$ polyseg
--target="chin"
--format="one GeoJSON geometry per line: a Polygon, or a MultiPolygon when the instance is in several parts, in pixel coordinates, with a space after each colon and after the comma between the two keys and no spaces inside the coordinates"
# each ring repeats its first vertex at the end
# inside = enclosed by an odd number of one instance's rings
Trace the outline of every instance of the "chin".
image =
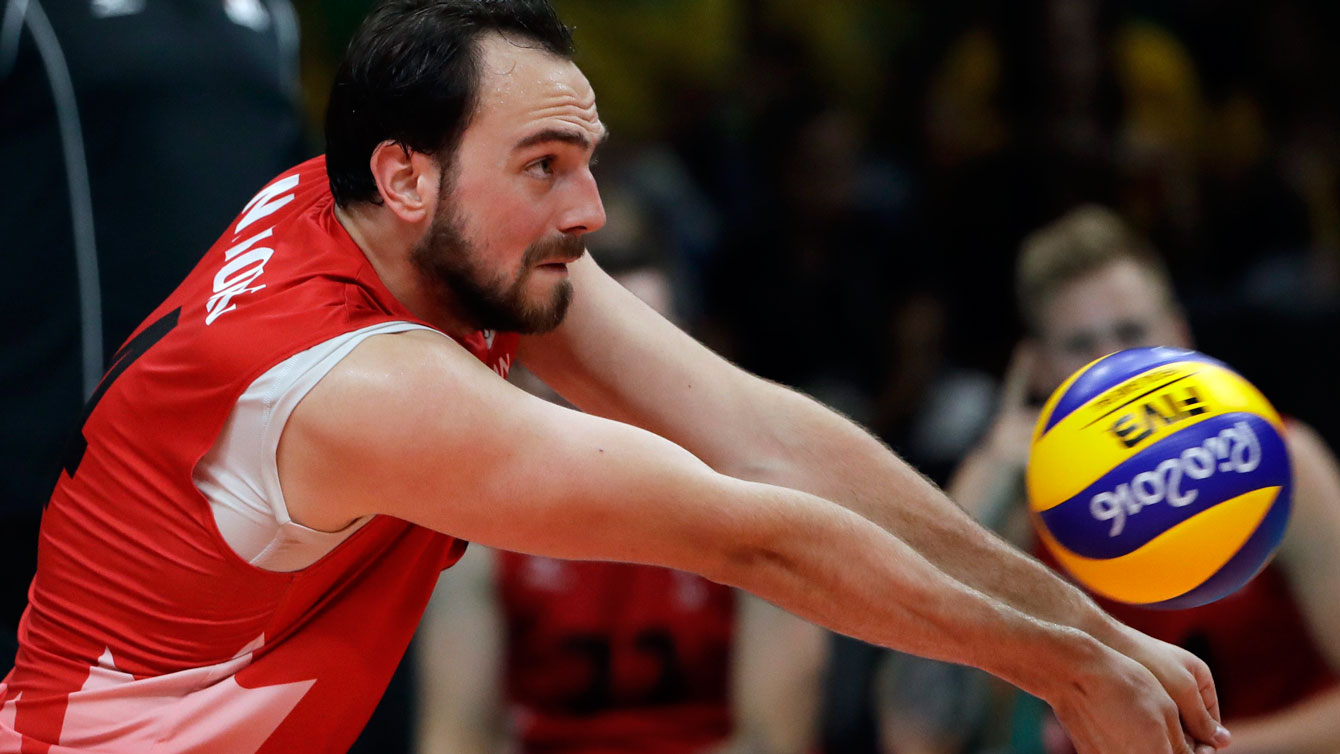
{"type": "Polygon", "coordinates": [[[524,334],[544,334],[557,328],[565,318],[572,296],[573,289],[570,282],[565,279],[547,287],[542,294],[538,293],[528,299],[519,319],[522,326],[518,329],[524,334]]]}

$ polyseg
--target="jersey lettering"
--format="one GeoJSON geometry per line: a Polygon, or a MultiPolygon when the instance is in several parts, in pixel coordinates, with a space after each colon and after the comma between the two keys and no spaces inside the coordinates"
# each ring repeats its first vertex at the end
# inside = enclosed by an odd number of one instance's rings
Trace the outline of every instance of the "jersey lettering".
{"type": "Polygon", "coordinates": [[[689,689],[673,634],[665,628],[646,628],[634,635],[631,647],[617,646],[610,636],[595,634],[578,634],[567,637],[562,645],[565,650],[581,658],[589,665],[586,684],[563,702],[570,714],[585,716],[608,710],[612,707],[641,707],[667,705],[683,701],[689,697],[689,689]],[[635,662],[638,656],[653,660],[657,668],[655,680],[647,687],[635,692],[624,689],[622,698],[616,698],[613,673],[615,663],[635,662]]]}
{"type": "Polygon", "coordinates": [[[234,235],[238,235],[246,228],[254,222],[270,215],[290,202],[295,198],[294,190],[299,184],[299,177],[296,173],[271,184],[260,191],[256,196],[252,198],[244,208],[244,213],[234,229],[234,235]]]}
{"type": "Polygon", "coordinates": [[[213,292],[207,303],[206,325],[210,325],[221,315],[236,308],[231,302],[235,296],[264,289],[264,284],[252,287],[247,286],[263,274],[265,265],[275,251],[268,247],[249,248],[255,243],[273,235],[273,227],[262,232],[236,245],[224,253],[226,262],[213,278],[213,292]]]}
{"type": "MultiPolygon", "coordinates": [[[[275,250],[270,247],[250,248],[256,243],[273,235],[272,227],[234,246],[225,252],[225,264],[216,274],[213,280],[213,291],[207,302],[205,324],[210,326],[221,315],[236,308],[232,301],[236,296],[261,290],[265,285],[250,286],[264,273],[264,268],[275,250]]],[[[248,202],[234,229],[235,237],[253,223],[270,215],[294,200],[300,179],[296,173],[268,185],[248,202]]]]}

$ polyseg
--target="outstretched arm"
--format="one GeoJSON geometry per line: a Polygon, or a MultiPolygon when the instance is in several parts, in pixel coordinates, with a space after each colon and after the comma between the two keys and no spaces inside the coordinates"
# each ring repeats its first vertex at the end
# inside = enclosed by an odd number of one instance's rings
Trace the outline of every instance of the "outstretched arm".
{"type": "Polygon", "coordinates": [[[557,407],[512,387],[449,339],[420,331],[371,337],[358,346],[304,398],[285,425],[276,463],[292,518],[310,527],[332,530],[367,514],[391,515],[489,546],[555,557],[622,560],[679,568],[746,589],[812,622],[885,646],[986,669],[1051,702],[1086,754],[1188,754],[1176,708],[1147,669],[1081,631],[1028,616],[946,575],[906,543],[857,514],[806,492],[725,476],[668,440],[631,426],[557,407]]]}
{"type": "MultiPolygon", "coordinates": [[[[1292,517],[1277,555],[1313,639],[1335,674],[1340,675],[1340,545],[1340,464],[1315,431],[1299,422],[1289,422],[1288,445],[1294,468],[1294,491],[1292,517]]],[[[1340,688],[1334,688],[1270,715],[1248,720],[1233,721],[1236,738],[1228,754],[1267,754],[1286,751],[1292,754],[1335,754],[1340,751],[1340,688]]]]}
{"type": "Polygon", "coordinates": [[[685,447],[722,474],[808,492],[839,503],[897,536],[948,575],[1033,617],[1082,630],[1150,668],[1177,702],[1190,729],[1203,741],[1216,740],[1218,708],[1208,670],[1194,657],[1125,628],[1041,564],[981,528],[931,484],[867,432],[801,394],[745,373],[706,349],[622,290],[587,257],[570,267],[577,293],[565,323],[551,335],[523,340],[522,360],[538,375],[585,411],[644,427],[685,447]]]}

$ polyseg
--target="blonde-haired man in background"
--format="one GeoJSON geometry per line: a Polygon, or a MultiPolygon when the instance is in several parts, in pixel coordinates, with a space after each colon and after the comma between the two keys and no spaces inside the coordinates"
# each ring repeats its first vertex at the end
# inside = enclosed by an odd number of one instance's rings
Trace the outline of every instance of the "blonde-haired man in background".
{"type": "MultiPolygon", "coordinates": [[[[1340,593],[1340,470],[1332,453],[1313,429],[1290,417],[1287,439],[1295,474],[1292,518],[1274,562],[1238,592],[1213,604],[1182,611],[1152,611],[1099,600],[1102,606],[1133,627],[1201,654],[1215,672],[1224,719],[1234,733],[1230,754],[1318,754],[1335,752],[1340,738],[1340,605],[1334,597],[1340,593]]],[[[1025,238],[1017,268],[1016,291],[1028,334],[1019,346],[1006,377],[995,423],[949,481],[948,495],[979,518],[1030,550],[1039,551],[1027,522],[1022,483],[1030,436],[1039,411],[1034,401],[1044,396],[1080,367],[1110,352],[1141,346],[1193,347],[1192,334],[1177,300],[1168,271],[1154,249],[1113,211],[1092,204],[1074,210],[1025,238]]],[[[1058,731],[1052,731],[1048,752],[1072,750],[1058,731]]]]}

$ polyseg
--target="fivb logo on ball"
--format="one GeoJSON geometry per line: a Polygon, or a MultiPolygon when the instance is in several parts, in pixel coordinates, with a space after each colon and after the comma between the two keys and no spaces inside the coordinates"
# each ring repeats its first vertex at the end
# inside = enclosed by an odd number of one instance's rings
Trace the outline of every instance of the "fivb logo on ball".
{"type": "Polygon", "coordinates": [[[1033,439],[1026,478],[1030,507],[1042,541],[1067,571],[1092,591],[1121,602],[1168,608],[1190,607],[1213,601],[1236,590],[1263,567],[1278,544],[1288,519],[1291,475],[1281,419],[1256,388],[1221,362],[1192,351],[1159,347],[1121,351],[1091,363],[1060,386],[1044,406],[1033,439]]]}

